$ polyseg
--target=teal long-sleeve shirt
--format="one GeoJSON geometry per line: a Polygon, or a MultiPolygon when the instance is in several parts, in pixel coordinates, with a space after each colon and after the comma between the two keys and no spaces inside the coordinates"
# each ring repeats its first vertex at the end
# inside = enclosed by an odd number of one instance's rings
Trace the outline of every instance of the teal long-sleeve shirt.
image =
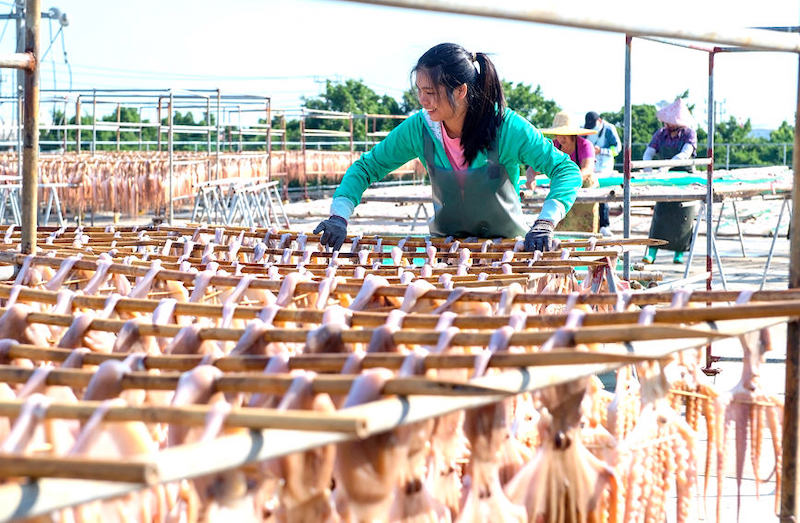
{"type": "MultiPolygon", "coordinates": [[[[553,220],[556,224],[570,210],[582,181],[578,166],[564,153],[560,151],[528,121],[510,109],[506,109],[497,136],[498,156],[518,192],[520,181],[520,165],[527,165],[551,178],[550,189],[539,217],[553,220]]],[[[441,125],[430,120],[423,109],[405,120],[372,149],[364,154],[349,167],[334,195],[332,213],[349,219],[354,207],[360,203],[363,192],[371,185],[414,158],[418,158],[428,169],[424,156],[424,133],[431,133],[435,146],[435,162],[439,168],[452,168],[444,149],[438,129],[431,128],[441,125]]],[[[487,163],[486,151],[480,151],[471,164],[471,168],[481,167],[487,163]]]]}

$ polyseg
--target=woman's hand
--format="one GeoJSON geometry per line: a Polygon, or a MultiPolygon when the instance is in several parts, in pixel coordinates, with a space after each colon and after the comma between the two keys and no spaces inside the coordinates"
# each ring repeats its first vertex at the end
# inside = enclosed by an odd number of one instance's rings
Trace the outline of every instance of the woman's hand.
{"type": "Polygon", "coordinates": [[[530,252],[538,250],[542,252],[553,250],[554,246],[553,241],[553,232],[555,225],[553,221],[545,219],[537,219],[530,231],[526,234],[524,242],[524,250],[530,252]]]}
{"type": "Polygon", "coordinates": [[[319,223],[317,227],[314,229],[313,234],[322,233],[320,240],[320,246],[329,246],[335,251],[339,251],[346,238],[347,232],[347,221],[343,218],[333,214],[331,217],[319,223]]]}

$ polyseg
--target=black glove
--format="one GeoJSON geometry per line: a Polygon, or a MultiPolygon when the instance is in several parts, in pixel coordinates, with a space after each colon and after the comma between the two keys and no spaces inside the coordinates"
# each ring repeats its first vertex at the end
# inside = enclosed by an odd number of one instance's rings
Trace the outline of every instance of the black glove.
{"type": "Polygon", "coordinates": [[[326,220],[321,221],[312,233],[317,234],[323,232],[320,241],[320,246],[329,246],[336,251],[340,250],[346,238],[347,230],[347,221],[343,218],[337,215],[333,215],[326,220]]]}
{"type": "Polygon", "coordinates": [[[524,247],[525,251],[532,252],[536,250],[543,252],[553,250],[554,246],[553,237],[553,231],[555,226],[553,221],[545,219],[537,219],[530,231],[525,235],[524,247]]]}

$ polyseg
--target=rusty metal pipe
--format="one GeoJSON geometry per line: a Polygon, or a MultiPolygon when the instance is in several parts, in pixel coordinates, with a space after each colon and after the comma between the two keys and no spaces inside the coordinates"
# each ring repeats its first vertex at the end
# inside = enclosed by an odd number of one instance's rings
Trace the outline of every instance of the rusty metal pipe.
{"type": "Polygon", "coordinates": [[[582,10],[583,15],[564,9],[549,9],[529,7],[527,3],[515,3],[511,5],[492,3],[472,3],[467,5],[461,0],[346,0],[352,2],[423,10],[547,24],[628,34],[634,36],[650,36],[672,38],[738,46],[745,48],[775,51],[800,52],[800,39],[797,35],[758,29],[707,29],[701,20],[693,27],[689,21],[681,26],[652,24],[652,16],[645,3],[641,3],[640,11],[628,9],[625,17],[605,17],[599,9],[595,12],[582,10]]]}
{"type": "MultiPolygon", "coordinates": [[[[38,217],[38,196],[39,124],[39,68],[37,63],[31,70],[26,70],[24,77],[24,113],[22,183],[21,249],[22,253],[29,254],[35,253],[36,247],[36,233],[38,217]]],[[[27,0],[25,15],[25,50],[35,61],[39,58],[40,12],[40,0],[27,0]]]]}
{"type": "MultiPolygon", "coordinates": [[[[631,102],[631,55],[632,37],[626,34],[625,39],[625,67],[624,80],[625,84],[624,105],[624,118],[623,123],[624,127],[623,166],[623,238],[629,238],[631,230],[630,216],[631,210],[631,192],[630,188],[631,178],[631,169],[632,161],[631,156],[632,136],[631,121],[632,123],[631,102]]],[[[623,257],[623,276],[625,280],[629,280],[630,274],[630,254],[626,251],[623,257]]]]}
{"type": "MultiPolygon", "coordinates": [[[[795,319],[787,323],[787,340],[785,364],[785,396],[783,417],[782,482],[780,494],[780,521],[796,522],[799,514],[797,502],[800,495],[800,483],[798,483],[797,464],[800,432],[797,427],[800,422],[800,403],[798,399],[800,388],[800,321],[795,319]]],[[[800,199],[800,75],[797,86],[797,105],[795,113],[793,163],[792,212],[790,226],[793,233],[790,238],[789,288],[800,288],[800,237],[797,233],[800,227],[800,212],[797,207],[797,203],[800,199]]]]}
{"type": "Polygon", "coordinates": [[[29,53],[2,53],[0,56],[0,68],[6,68],[21,69],[29,71],[35,67],[36,61],[34,57],[29,53]]]}

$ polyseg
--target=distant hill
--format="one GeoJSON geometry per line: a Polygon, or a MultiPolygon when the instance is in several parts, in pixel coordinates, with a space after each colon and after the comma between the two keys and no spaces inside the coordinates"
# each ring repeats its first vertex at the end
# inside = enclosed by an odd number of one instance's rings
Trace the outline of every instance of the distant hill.
{"type": "Polygon", "coordinates": [[[751,130],[748,136],[754,138],[763,138],[768,139],[770,138],[770,134],[774,129],[755,128],[751,130]]]}

